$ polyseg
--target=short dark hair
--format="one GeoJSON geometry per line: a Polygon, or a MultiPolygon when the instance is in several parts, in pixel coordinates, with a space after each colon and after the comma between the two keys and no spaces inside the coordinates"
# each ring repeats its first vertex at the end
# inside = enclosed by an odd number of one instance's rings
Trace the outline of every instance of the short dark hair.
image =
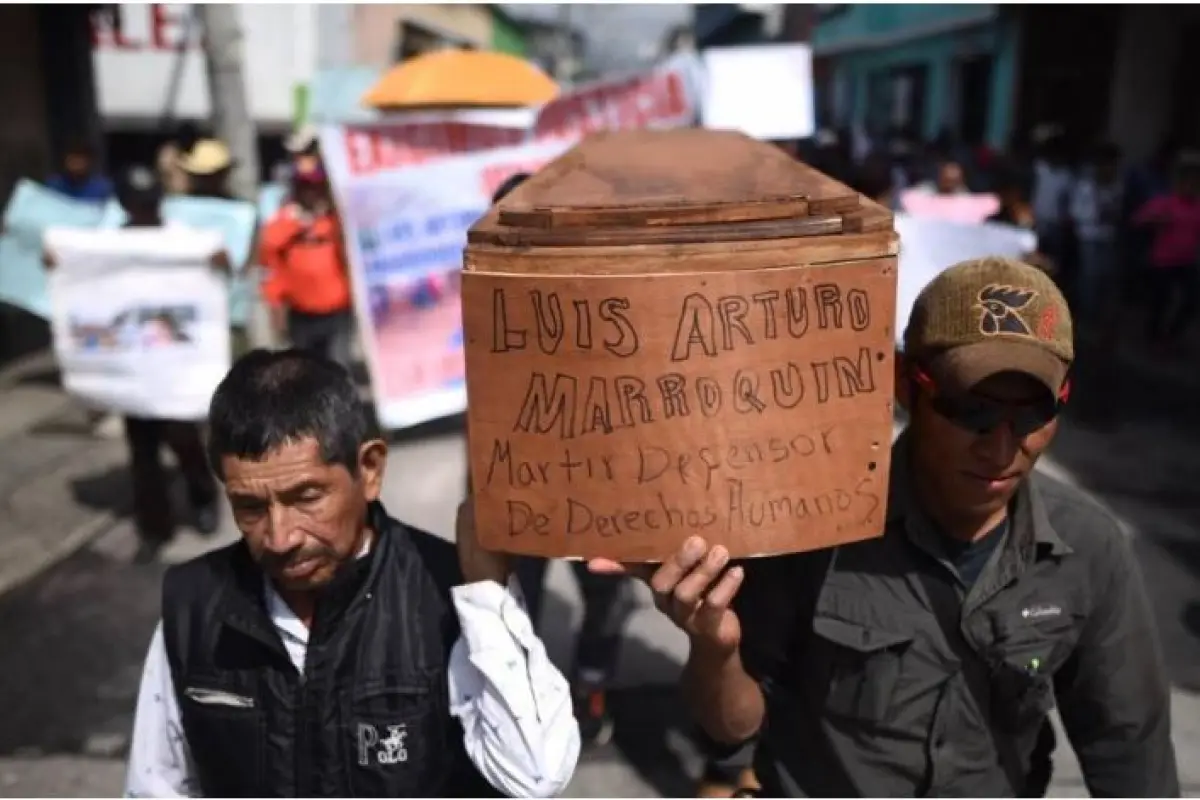
{"type": "Polygon", "coordinates": [[[96,156],[96,149],[91,140],[84,136],[76,135],[66,140],[63,147],[63,158],[71,156],[83,156],[93,160],[96,156]]]}
{"type": "Polygon", "coordinates": [[[294,349],[279,351],[256,349],[237,360],[214,393],[209,410],[208,456],[212,469],[222,479],[221,460],[226,456],[258,460],[287,443],[313,437],[319,445],[322,459],[328,464],[341,464],[355,475],[361,445],[378,435],[373,422],[359,398],[357,388],[347,370],[329,359],[307,351],[294,349]]]}
{"type": "Polygon", "coordinates": [[[175,141],[182,151],[187,152],[191,150],[198,140],[202,138],[202,132],[197,124],[189,120],[179,123],[175,131],[175,141]]]}
{"type": "Polygon", "coordinates": [[[532,175],[524,172],[519,172],[512,175],[503,182],[495,191],[492,198],[492,203],[494,204],[500,201],[527,180],[532,175]]]}
{"type": "Polygon", "coordinates": [[[884,158],[868,156],[861,166],[857,168],[853,188],[873,201],[890,191],[895,187],[890,163],[884,158]]]}

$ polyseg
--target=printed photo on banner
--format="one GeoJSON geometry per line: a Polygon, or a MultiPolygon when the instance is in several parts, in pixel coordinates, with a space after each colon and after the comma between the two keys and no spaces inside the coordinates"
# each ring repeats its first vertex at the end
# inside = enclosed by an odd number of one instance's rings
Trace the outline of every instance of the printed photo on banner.
{"type": "Polygon", "coordinates": [[[224,246],[219,232],[156,228],[152,229],[49,229],[45,244],[55,253],[56,265],[50,276],[53,339],[66,390],[91,406],[137,416],[190,420],[204,418],[212,392],[230,366],[229,295],[226,276],[212,268],[212,255],[224,246]]]}
{"type": "MultiPolygon", "coordinates": [[[[460,275],[467,230],[488,209],[494,188],[512,173],[536,170],[569,148],[570,141],[554,141],[461,155],[418,166],[399,167],[361,176],[331,169],[331,177],[342,219],[355,292],[356,311],[381,423],[391,428],[406,427],[460,412],[466,407],[462,342],[460,275]]],[[[323,131],[323,145],[332,151],[344,146],[342,129],[330,128],[323,131]]]]}
{"type": "Polygon", "coordinates": [[[176,345],[185,345],[193,342],[195,333],[188,333],[198,316],[196,305],[142,306],[124,309],[107,321],[100,321],[82,312],[75,312],[68,321],[71,344],[78,352],[125,351],[139,349],[154,349],[176,345]]]}

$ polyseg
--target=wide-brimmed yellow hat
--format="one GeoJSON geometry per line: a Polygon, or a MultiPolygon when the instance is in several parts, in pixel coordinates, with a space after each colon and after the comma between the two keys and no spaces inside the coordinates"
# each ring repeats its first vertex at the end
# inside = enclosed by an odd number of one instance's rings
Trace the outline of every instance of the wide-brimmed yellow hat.
{"type": "Polygon", "coordinates": [[[197,142],[189,152],[181,158],[180,165],[184,172],[194,175],[211,175],[222,171],[233,166],[233,158],[228,148],[223,142],[213,139],[204,139],[197,142]]]}

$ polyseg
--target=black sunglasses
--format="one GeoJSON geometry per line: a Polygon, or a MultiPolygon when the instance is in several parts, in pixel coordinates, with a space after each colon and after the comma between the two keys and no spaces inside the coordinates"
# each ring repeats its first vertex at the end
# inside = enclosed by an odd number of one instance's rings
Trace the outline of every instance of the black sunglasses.
{"type": "Polygon", "coordinates": [[[973,434],[982,435],[992,432],[1002,424],[1009,423],[1016,438],[1023,438],[1043,428],[1055,419],[1065,407],[1070,391],[1070,381],[1065,382],[1057,397],[1046,395],[1033,402],[1018,404],[998,401],[974,395],[950,395],[939,393],[936,384],[928,374],[918,368],[914,372],[915,381],[929,396],[932,408],[941,416],[957,426],[973,434]]]}

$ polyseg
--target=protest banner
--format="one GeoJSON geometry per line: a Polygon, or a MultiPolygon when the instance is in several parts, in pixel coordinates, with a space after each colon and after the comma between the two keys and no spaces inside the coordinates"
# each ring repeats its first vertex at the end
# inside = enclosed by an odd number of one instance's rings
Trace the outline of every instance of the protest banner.
{"type": "Polygon", "coordinates": [[[132,415],[166,419],[197,420],[205,417],[213,391],[230,367],[230,337],[226,277],[212,268],[211,256],[223,247],[219,232],[171,228],[82,230],[51,228],[45,233],[46,244],[56,255],[56,265],[50,276],[53,341],[67,392],[93,406],[132,415]]]}
{"type": "Polygon", "coordinates": [[[357,314],[380,421],[388,428],[402,428],[464,411],[465,406],[459,276],[467,228],[488,208],[494,190],[515,172],[534,172],[593,130],[687,125],[698,116],[697,57],[681,55],[648,73],[585,85],[537,109],[466,109],[404,114],[370,124],[322,127],[321,146],[345,229],[357,314]]]}
{"type": "MultiPolygon", "coordinates": [[[[230,199],[182,196],[169,196],[163,199],[161,210],[164,221],[195,230],[214,231],[220,233],[233,270],[229,280],[230,323],[237,325],[247,324],[253,299],[257,294],[256,277],[249,268],[256,255],[252,250],[256,237],[259,218],[257,205],[245,201],[230,199]]],[[[106,208],[101,227],[114,228],[124,225],[127,215],[114,199],[106,208]]]]}
{"type": "Polygon", "coordinates": [[[795,140],[812,136],[815,129],[811,50],[807,44],[773,44],[705,48],[702,54],[703,66],[702,124],[707,128],[737,130],[760,140],[795,140]]]}
{"type": "Polygon", "coordinates": [[[17,185],[4,211],[4,229],[0,239],[0,301],[12,304],[47,320],[51,314],[46,272],[43,263],[43,233],[50,226],[93,228],[99,225],[104,212],[103,204],[74,200],[29,180],[22,179],[17,185]]]}
{"type": "Polygon", "coordinates": [[[357,178],[423,164],[449,156],[518,145],[525,142],[536,112],[530,109],[465,109],[400,114],[368,123],[326,126],[341,132],[328,146],[326,137],[322,134],[322,156],[329,174],[357,178]]]}
{"type": "Polygon", "coordinates": [[[613,134],[589,139],[523,184],[471,228],[463,278],[470,450],[476,513],[484,547],[516,553],[653,562],[668,555],[693,533],[725,546],[736,557],[807,550],[880,535],[884,520],[890,444],[896,239],[888,212],[770,146],[733,133],[689,130],[666,133],[613,134]]]}
{"type": "MultiPolygon", "coordinates": [[[[257,230],[258,212],[256,204],[240,200],[216,198],[181,196],[168,196],[162,201],[161,212],[164,221],[198,230],[212,230],[220,233],[231,264],[235,270],[241,270],[254,255],[251,251],[257,230]]],[[[114,199],[107,205],[101,227],[115,228],[124,225],[127,217],[124,211],[114,199]]]]}
{"type": "MultiPolygon", "coordinates": [[[[459,279],[467,230],[488,207],[494,187],[516,171],[535,170],[567,148],[563,141],[499,149],[358,175],[333,165],[331,176],[343,222],[361,338],[370,371],[379,420],[388,428],[402,428],[464,411],[465,405],[459,279]]],[[[335,152],[343,143],[344,130],[332,126],[322,131],[322,145],[335,152]]]]}
{"type": "Polygon", "coordinates": [[[535,140],[555,138],[577,141],[591,132],[604,131],[677,128],[691,125],[699,119],[700,109],[701,64],[695,54],[678,54],[651,70],[616,79],[603,79],[580,86],[548,103],[539,111],[532,135],[535,140]]]}
{"type": "Polygon", "coordinates": [[[933,218],[919,217],[901,213],[895,215],[895,228],[900,237],[899,271],[897,291],[895,337],[897,344],[901,343],[916,297],[936,276],[949,267],[966,260],[991,256],[1018,258],[1037,249],[1036,235],[1024,229],[996,223],[966,224],[933,218]]]}
{"type": "Polygon", "coordinates": [[[901,193],[900,204],[903,211],[914,216],[967,224],[980,224],[1000,210],[999,198],[991,194],[960,194],[942,195],[923,189],[913,189],[901,193]]]}

